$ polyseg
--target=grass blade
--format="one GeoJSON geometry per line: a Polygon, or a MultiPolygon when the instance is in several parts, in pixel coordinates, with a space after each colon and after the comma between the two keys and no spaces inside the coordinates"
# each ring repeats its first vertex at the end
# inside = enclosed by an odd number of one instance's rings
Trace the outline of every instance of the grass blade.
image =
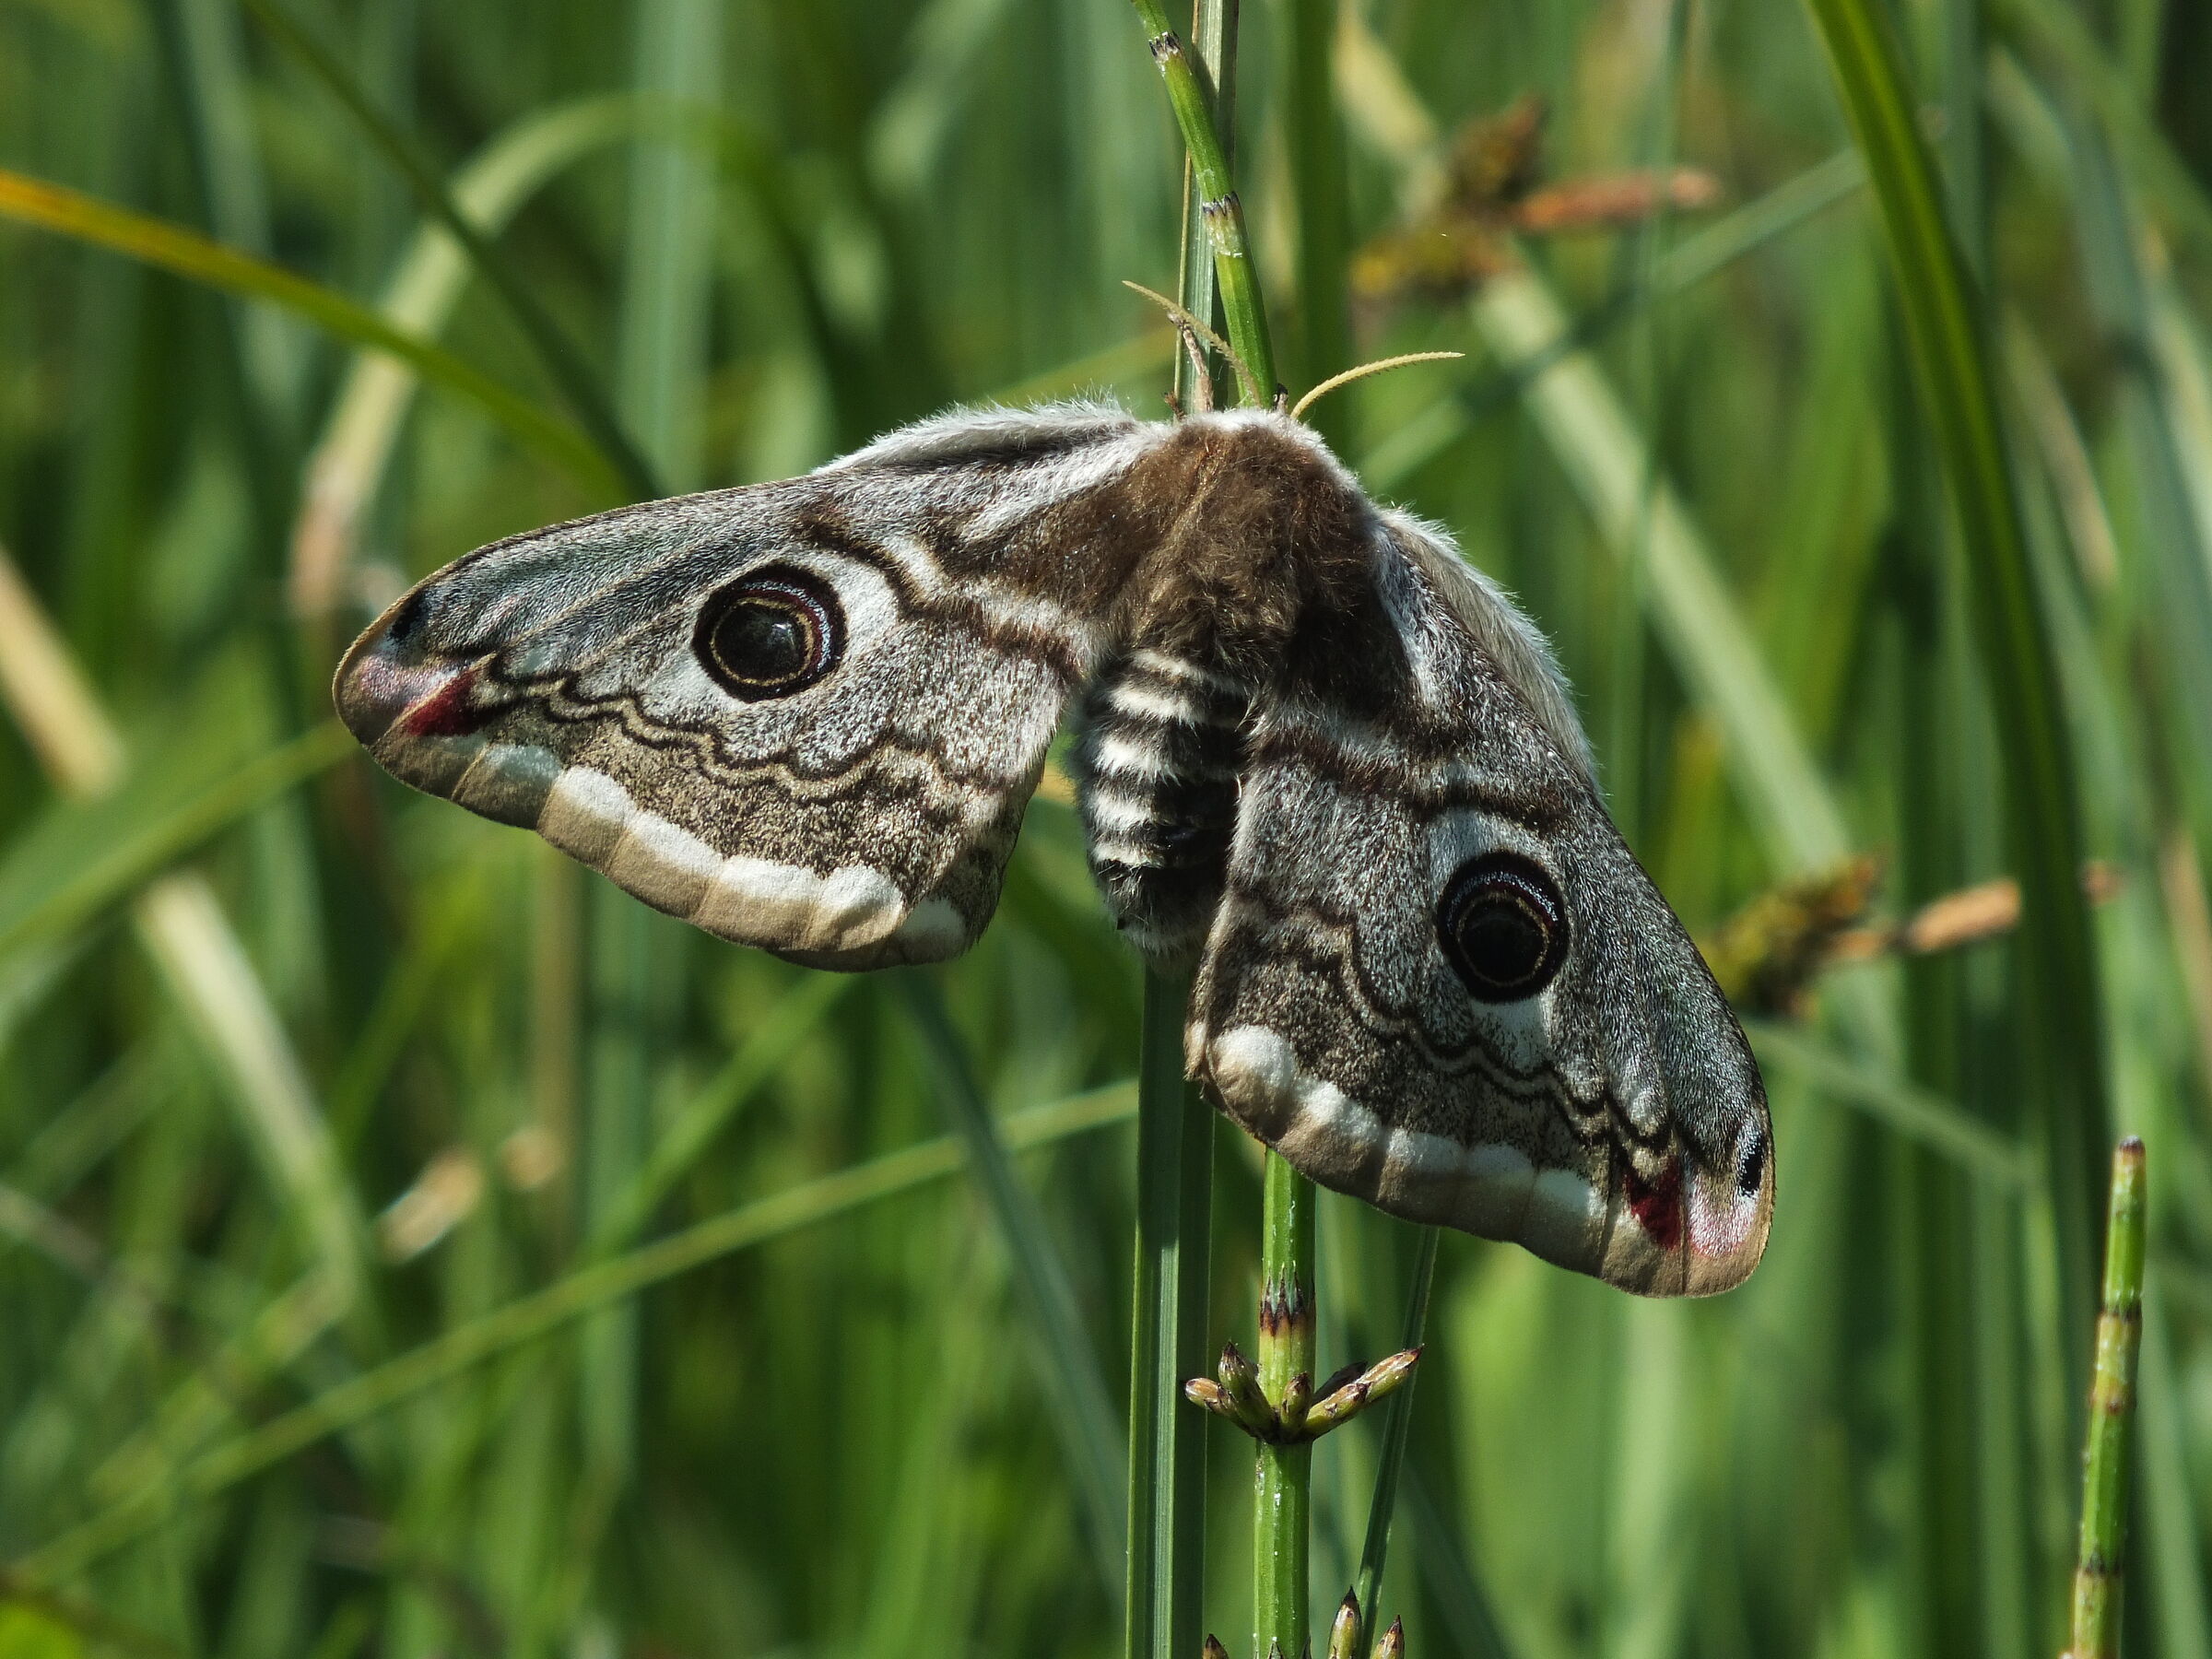
{"type": "MultiPolygon", "coordinates": [[[[307,619],[323,617],[337,605],[362,518],[378,491],[418,378],[404,360],[365,352],[351,366],[306,466],[306,483],[293,528],[288,587],[293,613],[307,619]]],[[[493,139],[458,173],[452,191],[457,208],[488,235],[495,233],[528,198],[566,167],[629,130],[636,106],[626,95],[579,100],[524,118],[493,139]]],[[[472,271],[465,251],[442,228],[431,223],[419,229],[386,287],[379,310],[390,325],[416,338],[435,339],[472,271]]]]}
{"type": "MultiPolygon", "coordinates": [[[[65,1579],[166,1520],[168,1501],[202,1502],[329,1436],[369,1419],[425,1389],[675,1277],[731,1254],[953,1175],[964,1168],[965,1153],[958,1137],[945,1136],[919,1144],[762,1198],[623,1255],[579,1269],[543,1289],[463,1324],[194,1460],[151,1492],[124,1501],[7,1565],[10,1582],[34,1589],[65,1579]]],[[[1003,1142],[1009,1150],[1023,1151],[1125,1121],[1135,1112],[1134,1086],[1123,1082],[1012,1115],[1004,1126],[1003,1142]]]]}
{"type": "MultiPolygon", "coordinates": [[[[1549,290],[1524,263],[1488,281],[1474,300],[1473,318],[1504,370],[1520,385],[1538,425],[1618,557],[1643,559],[1641,589],[1678,674],[1723,732],[1746,809],[1767,831],[1770,854],[1782,870],[1830,868],[1851,850],[1843,813],[1789,712],[1788,705],[1711,552],[1599,365],[1587,352],[1574,348],[1574,328],[1549,290]]],[[[1778,209],[1734,229],[1713,226],[1685,282],[1844,193],[1857,173],[1832,160],[1778,209]]],[[[1373,79],[1389,78],[1391,120],[1368,120],[1370,133],[1390,135],[1390,158],[1410,175],[1424,165],[1437,128],[1380,41],[1370,38],[1362,49],[1373,79]]]]}
{"type": "Polygon", "coordinates": [[[2144,1307],[2138,1380],[2146,1537],[2142,1553],[2149,1571],[2147,1595],[2153,1607],[2161,1659],[2212,1659],[2212,1616],[2208,1616],[2206,1582],[2199,1564],[2203,1529],[2190,1489],[2190,1460],[2164,1311],[2147,1302],[2144,1307]]]}
{"type": "MultiPolygon", "coordinates": [[[[132,910],[140,941],[229,1085],[246,1133],[295,1227],[324,1267],[342,1305],[352,1305],[366,1278],[366,1230],[343,1165],[290,1040],[211,888],[194,873],[165,876],[142,892],[132,910]]],[[[0,694],[62,788],[81,799],[96,798],[120,786],[127,761],[122,737],[10,559],[0,550],[0,694]]]]}
{"type": "Polygon", "coordinates": [[[358,747],[337,723],[330,721],[244,764],[188,800],[146,818],[142,803],[124,809],[69,807],[0,861],[0,959],[59,941],[267,802],[355,753],[358,747]],[[61,867],[45,853],[50,843],[67,847],[72,854],[61,867]],[[120,834],[106,833],[120,818],[128,825],[120,834]]]}
{"type": "Polygon", "coordinates": [[[660,1127],[643,1164],[601,1211],[589,1243],[591,1254],[600,1257],[629,1242],[678,1181],[689,1171],[734,1114],[770,1080],[856,982],[853,976],[818,971],[807,976],[762,1017],[749,1039],[733,1054],[721,1072],[660,1127]]]}
{"type": "Polygon", "coordinates": [[[908,1012],[932,1058],[941,1100],[1029,1304],[1034,1325],[1041,1389],[1058,1430],[1099,1558],[1102,1582],[1110,1602],[1121,1584],[1128,1536],[1119,1507],[1122,1496],[1117,1477],[1126,1458],[1098,1360],[1059,1248],[1033,1198],[1016,1174],[994,1120],[975,1082],[966,1053],[934,980],[910,972],[899,982],[908,1012]]]}
{"type": "Polygon", "coordinates": [[[378,110],[338,59],[274,0],[242,0],[263,27],[335,97],[406,178],[424,208],[453,236],[502,300],[606,462],[634,499],[647,500],[664,493],[653,469],[624,429],[598,381],[573,345],[456,204],[438,171],[422,157],[410,139],[378,110]]]}
{"type": "MultiPolygon", "coordinates": [[[[616,366],[619,416],[568,340],[443,193],[440,182],[332,62],[317,70],[406,172],[425,207],[455,236],[525,329],[571,402],[635,492],[659,495],[692,467],[710,273],[702,228],[712,220],[713,193],[688,153],[667,149],[641,132],[631,147],[616,366]],[[630,448],[629,430],[641,434],[642,450],[630,448]]],[[[606,883],[589,884],[583,1042],[588,1086],[580,1102],[582,1206],[588,1239],[606,1240],[629,1222],[618,1206],[638,1190],[653,1110],[656,1058],[672,1035],[690,957],[679,928],[606,883]]],[[[580,1330],[577,1409],[582,1418],[586,1518],[571,1548],[580,1567],[635,1471],[641,1437],[641,1357],[637,1309],[627,1305],[606,1308],[580,1330]]],[[[703,0],[659,0],[636,9],[631,86],[641,100],[714,88],[714,9],[703,0]]],[[[258,15],[293,31],[295,50],[320,55],[320,48],[280,17],[274,0],[251,0],[258,15]]]]}
{"type": "Polygon", "coordinates": [[[2189,241],[2199,256],[2212,255],[2212,205],[2188,162],[2179,156],[2127,74],[2111,60],[2088,23],[2064,0],[2002,0],[1994,9],[2036,57],[2091,100],[2173,231],[2189,241]]]}
{"type": "Polygon", "coordinates": [[[1878,1066],[1839,1053],[1796,1029],[1772,1021],[1744,1020],[1761,1065],[1796,1075],[1827,1096],[1858,1108],[1888,1128],[1944,1156],[1959,1167],[2012,1189],[2021,1186],[2032,1173],[2033,1160],[2025,1148],[1943,1096],[1878,1066]]]}
{"type": "MultiPolygon", "coordinates": [[[[1386,1561],[1400,1474],[1410,1432],[1412,1403],[1418,1378],[1418,1369],[1383,1404],[1382,1441],[1359,1562],[1352,1591],[1367,1630],[1384,1629],[1380,1594],[1386,1561]]],[[[1422,1346],[1440,1239],[1439,1228],[1422,1228],[1397,1348],[1401,1351],[1418,1349],[1422,1346]]]]}
{"type": "Polygon", "coordinates": [[[1489,1597],[1462,1549],[1454,1529],[1418,1468],[1406,1471],[1406,1497],[1415,1531],[1418,1562],[1435,1599],[1445,1612],[1447,1628],[1459,1638],[1459,1652],[1472,1659],[1512,1659],[1514,1653],[1489,1597]]]}
{"type": "Polygon", "coordinates": [[[2089,1263],[2095,1199],[2094,1171],[2108,1143],[2097,969],[2079,879],[2082,848],[2073,757],[2046,623],[2039,602],[2003,434],[1981,304],[1953,234],[1889,16],[1875,0],[1808,0],[1879,206],[1915,369],[1966,556],[1972,618],[2006,774],[2007,845],[2022,894],[2018,1006],[2059,1228],[2064,1306],[2086,1312],[2092,1293],[2089,1263]]]}
{"type": "MultiPolygon", "coordinates": [[[[644,131],[634,141],[630,154],[629,222],[618,349],[621,418],[637,435],[644,469],[635,482],[655,490],[696,488],[702,448],[700,427],[712,270],[712,234],[719,217],[716,173],[693,144],[674,141],[674,133],[644,131]]],[[[718,91],[721,8],[710,0],[655,0],[639,8],[635,88],[641,104],[688,111],[714,109],[718,91]]],[[[512,276],[484,262],[481,238],[468,248],[478,267],[505,286],[512,276]]],[[[569,350],[568,342],[543,318],[549,335],[540,349],[569,350]]],[[[440,218],[463,219],[457,206],[448,203],[440,218]]],[[[248,0],[260,10],[276,0],[248,0]]],[[[587,377],[579,390],[596,395],[587,377]]],[[[569,371],[585,376],[580,360],[569,371]]]]}
{"type": "Polygon", "coordinates": [[[105,248],[224,291],[268,301],[300,314],[335,335],[406,361],[427,378],[473,401],[518,440],[568,474],[595,496],[611,493],[616,477],[583,437],[446,351],[389,324],[373,312],[333,290],[186,229],[50,182],[0,169],[0,215],[105,248]]]}
{"type": "MultiPolygon", "coordinates": [[[[1721,727],[1744,806],[1763,829],[1780,868],[1799,871],[1830,867],[1851,850],[1843,817],[1710,552],[1677,493],[1653,465],[1646,444],[1595,361],[1583,352],[1558,354],[1526,387],[1527,404],[1614,551],[1626,559],[1640,547],[1653,623],[1682,678],[1721,727]]],[[[1556,300],[1532,271],[1521,266],[1487,283],[1473,302],[1477,325],[1508,368],[1556,353],[1571,324],[1556,300]]]]}
{"type": "MultiPolygon", "coordinates": [[[[1348,215],[1343,135],[1332,84],[1331,66],[1338,7],[1323,0],[1296,0],[1288,9],[1287,117],[1281,124],[1295,195],[1298,360],[1291,371],[1304,386],[1314,389],[1352,364],[1347,294],[1348,215]]],[[[1344,441],[1345,400],[1337,400],[1312,423],[1341,454],[1351,453],[1344,441]]],[[[1313,400],[1310,390],[1300,406],[1313,400]]]]}

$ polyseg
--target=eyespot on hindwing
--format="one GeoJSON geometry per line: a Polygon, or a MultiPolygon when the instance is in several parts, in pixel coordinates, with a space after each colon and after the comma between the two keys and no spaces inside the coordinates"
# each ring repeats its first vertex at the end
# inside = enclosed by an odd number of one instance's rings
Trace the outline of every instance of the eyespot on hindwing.
{"type": "Polygon", "coordinates": [[[1530,858],[1501,850],[1473,857],[1455,869],[1437,907],[1438,939],[1447,959],[1474,997],[1489,1004],[1520,1001],[1535,994],[1552,981],[1566,959],[1570,939],[1564,902],[1552,878],[1530,858]]]}

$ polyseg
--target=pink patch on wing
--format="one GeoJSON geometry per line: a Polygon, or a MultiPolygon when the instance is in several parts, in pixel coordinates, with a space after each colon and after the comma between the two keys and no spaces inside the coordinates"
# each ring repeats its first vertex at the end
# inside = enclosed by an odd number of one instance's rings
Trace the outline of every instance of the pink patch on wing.
{"type": "Polygon", "coordinates": [[[1692,1195],[1689,1222],[1692,1245],[1700,1254],[1716,1259],[1731,1256],[1752,1237],[1761,1210],[1756,1196],[1738,1194],[1731,1182],[1701,1181],[1692,1195]]]}
{"type": "Polygon", "coordinates": [[[402,720],[405,730],[413,736],[461,736],[472,734],[489,719],[492,712],[473,707],[468,700],[477,679],[477,670],[472,666],[456,672],[442,687],[410,709],[402,720]]]}
{"type": "Polygon", "coordinates": [[[1624,1187],[1630,1210],[1642,1229],[1661,1250],[1672,1250],[1680,1243],[1683,1234],[1683,1217],[1681,1167],[1678,1159],[1670,1159],[1655,1181],[1645,1182],[1631,1165],[1626,1174],[1624,1187]]]}

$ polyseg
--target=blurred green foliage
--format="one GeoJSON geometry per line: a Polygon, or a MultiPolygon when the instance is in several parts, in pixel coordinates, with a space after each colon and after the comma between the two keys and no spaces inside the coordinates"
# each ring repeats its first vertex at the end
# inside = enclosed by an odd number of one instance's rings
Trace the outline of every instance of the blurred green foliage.
{"type": "MultiPolygon", "coordinates": [[[[481,542],[609,503],[427,356],[424,390],[316,324],[28,226],[0,221],[0,539],[28,583],[0,594],[0,1654],[1108,1653],[1118,1642],[1066,1369],[992,1204],[958,1173],[974,1131],[892,983],[837,988],[665,924],[518,834],[398,790],[321,731],[335,652],[403,582],[481,542]],[[67,663],[35,649],[50,617],[100,708],[73,705],[67,663]]],[[[2023,1070],[2035,1053],[2007,939],[1830,969],[1771,1032],[1780,1206],[1767,1265],[1715,1304],[1645,1304],[1471,1239],[1443,1241],[1388,1588],[1417,1656],[2045,1655],[2061,1641],[2089,1307],[2064,1212],[2100,1177],[2076,1151],[2123,1128],[2149,1144],[2152,1218],[2128,1651],[2212,1659],[2204,1523],[2212,1503],[2212,419],[2206,26],[2164,0],[1907,0],[1896,7],[1993,360],[2088,851],[2114,877],[2093,919],[2108,1107],[2023,1070]]],[[[2015,831],[1961,559],[1881,237],[1807,13],[1735,0],[1559,0],[1537,6],[1257,0],[1243,8],[1237,170],[1294,393],[1365,356],[1466,350],[1336,393],[1314,416],[1378,490],[1443,522],[1545,624],[1575,680],[1622,827],[1697,931],[1781,884],[1876,853],[1897,916],[2006,871],[2015,831]],[[1545,184],[1694,167],[1721,197],[1535,238],[1493,215],[1471,276],[1334,304],[1356,253],[1435,212],[1458,131],[1534,92],[1546,99],[1545,184]]],[[[640,0],[627,6],[306,0],[287,9],[453,192],[669,488],[782,477],[948,401],[1104,390],[1158,413],[1169,341],[1123,278],[1174,288],[1180,151],[1135,15],[1118,0],[640,0]]],[[[0,0],[0,167],[171,223],[348,297],[569,424],[590,426],[510,303],[434,236],[393,156],[239,0],[0,0]]],[[[1009,1115],[1133,1074],[1140,981],[1091,895],[1069,809],[1034,807],[1000,919],[971,958],[937,975],[987,1105],[1009,1115]]],[[[1125,1377],[1132,1141],[1122,1092],[1001,1123],[1115,1404],[1125,1377]]],[[[1396,1332],[1415,1241],[1394,1221],[1324,1200],[1322,1366],[1379,1353],[1396,1332]]],[[[1357,1424],[1317,1448],[1317,1613],[1357,1560],[1376,1438],[1357,1424]]],[[[1257,1246],[1257,1159],[1221,1131],[1214,1329],[1248,1335],[1257,1246]]],[[[1244,1447],[1217,1433],[1207,1624],[1245,1628],[1244,1447]]]]}

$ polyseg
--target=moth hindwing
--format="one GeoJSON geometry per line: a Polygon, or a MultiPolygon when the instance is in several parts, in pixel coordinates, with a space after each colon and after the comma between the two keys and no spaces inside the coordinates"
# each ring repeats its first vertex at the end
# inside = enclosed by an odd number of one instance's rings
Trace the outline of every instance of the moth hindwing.
{"type": "Polygon", "coordinates": [[[1317,1180],[1406,1217],[1518,1241],[1547,1259],[1645,1293],[1703,1293],[1740,1281],[1764,1248],[1774,1186],[1768,1111],[1749,1049],[1703,962],[1606,815],[1570,698],[1541,637],[1431,526],[1374,505],[1310,430],[1282,416],[1242,411],[1153,425],[1100,405],[947,416],[893,434],[802,478],[629,508],[492,545],[418,583],[359,640],[337,672],[339,712],[381,763],[406,782],[542,835],[647,901],[718,935],[818,967],[866,970],[960,952],[985,925],[1050,740],[1073,707],[1077,804],[1108,909],[1140,950],[1196,974],[1186,1034],[1189,1065],[1225,1112],[1317,1180]]]}

